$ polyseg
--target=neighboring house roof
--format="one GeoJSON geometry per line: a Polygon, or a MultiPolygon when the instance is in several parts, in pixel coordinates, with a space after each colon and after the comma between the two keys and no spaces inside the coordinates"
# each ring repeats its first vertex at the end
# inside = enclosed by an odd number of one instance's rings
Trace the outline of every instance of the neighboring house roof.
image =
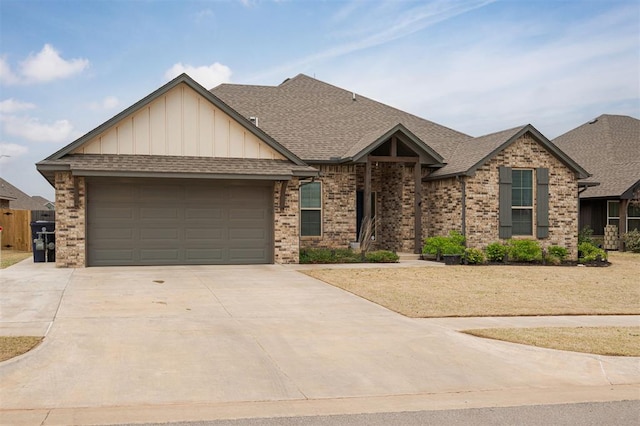
{"type": "Polygon", "coordinates": [[[307,176],[317,174],[317,170],[311,167],[293,164],[287,160],[248,159],[236,158],[220,158],[180,156],[94,154],[72,154],[59,159],[46,160],[38,163],[39,170],[45,175],[49,175],[53,171],[64,169],[72,171],[75,176],[108,176],[131,177],[178,177],[188,175],[192,177],[227,179],[255,178],[261,176],[284,180],[293,175],[307,176]]]}
{"type": "Polygon", "coordinates": [[[461,175],[471,175],[495,155],[502,151],[525,134],[529,133],[541,145],[562,162],[577,175],[578,179],[584,179],[590,174],[565,153],[552,143],[530,124],[514,128],[463,141],[457,145],[456,149],[446,161],[447,165],[433,172],[427,179],[433,179],[461,175]]]}
{"type": "Polygon", "coordinates": [[[9,200],[9,208],[17,210],[50,210],[53,203],[40,196],[36,196],[32,197],[22,191],[4,179],[0,177],[0,199],[9,200]]]}
{"type": "Polygon", "coordinates": [[[227,84],[220,85],[210,91],[245,117],[257,117],[259,127],[304,160],[308,162],[338,162],[350,160],[370,145],[380,141],[381,137],[391,129],[399,125],[415,138],[416,145],[428,155],[447,158],[461,140],[469,139],[470,136],[354,93],[301,74],[274,87],[227,84]]]}
{"type": "Polygon", "coordinates": [[[630,198],[633,188],[640,186],[640,120],[627,116],[603,114],[597,118],[574,129],[554,139],[554,143],[592,173],[592,180],[599,182],[600,186],[590,187],[581,193],[581,198],[613,197],[618,198],[630,198]]]}

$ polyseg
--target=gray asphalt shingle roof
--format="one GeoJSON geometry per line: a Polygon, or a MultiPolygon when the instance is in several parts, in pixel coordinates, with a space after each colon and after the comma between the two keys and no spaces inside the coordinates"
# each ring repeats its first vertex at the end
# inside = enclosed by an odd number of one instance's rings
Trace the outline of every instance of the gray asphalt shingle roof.
{"type": "Polygon", "coordinates": [[[589,180],[600,182],[599,186],[591,187],[581,193],[581,198],[610,197],[619,197],[640,181],[640,120],[629,116],[611,115],[604,114],[594,120],[584,124],[552,140],[556,145],[589,171],[593,175],[589,180]]]}
{"type": "Polygon", "coordinates": [[[460,174],[466,172],[484,159],[488,155],[508,141],[524,129],[527,126],[522,126],[510,129],[475,138],[465,140],[458,144],[456,148],[446,160],[446,165],[432,173],[429,177],[437,177],[460,174]]]}
{"type": "Polygon", "coordinates": [[[357,94],[354,101],[353,93],[301,74],[275,87],[223,84],[211,90],[214,95],[246,117],[258,117],[259,127],[306,162],[334,160],[338,158],[346,159],[365,143],[376,139],[375,135],[383,133],[394,126],[401,124],[437,153],[446,158],[452,153],[459,142],[471,137],[464,134],[357,94]]]}
{"type": "Polygon", "coordinates": [[[309,166],[301,166],[294,164],[287,160],[226,158],[166,156],[150,155],[94,154],[77,154],[73,155],[67,155],[59,159],[44,160],[38,164],[38,168],[45,173],[48,168],[58,170],[61,165],[78,174],[84,172],[103,172],[111,174],[121,174],[136,175],[153,174],[194,176],[201,175],[218,175],[223,176],[236,175],[273,177],[299,175],[307,176],[317,174],[317,170],[309,166]]]}
{"type": "Polygon", "coordinates": [[[43,197],[39,196],[30,196],[22,191],[18,188],[2,178],[0,178],[0,198],[9,200],[9,208],[17,210],[49,210],[47,206],[50,202],[43,197]]]}

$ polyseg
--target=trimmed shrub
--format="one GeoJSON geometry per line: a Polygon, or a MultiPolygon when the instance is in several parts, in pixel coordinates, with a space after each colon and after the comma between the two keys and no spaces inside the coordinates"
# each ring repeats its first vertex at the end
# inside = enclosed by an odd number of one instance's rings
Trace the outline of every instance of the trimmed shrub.
{"type": "Polygon", "coordinates": [[[467,248],[465,251],[465,258],[468,264],[472,264],[473,265],[477,264],[481,264],[485,262],[485,256],[481,249],[473,248],[467,248]]]}
{"type": "Polygon", "coordinates": [[[487,255],[487,259],[491,262],[504,262],[507,254],[507,250],[508,250],[506,246],[499,242],[495,242],[490,244],[486,247],[485,251],[487,255]]]}
{"type": "Polygon", "coordinates": [[[580,263],[594,262],[598,260],[598,256],[602,261],[607,261],[607,252],[604,250],[597,247],[592,244],[587,242],[583,242],[578,245],[579,259],[580,263]]]}
{"type": "Polygon", "coordinates": [[[565,248],[560,246],[553,245],[549,247],[548,248],[548,256],[551,257],[558,259],[560,263],[565,261],[568,255],[568,249],[565,248]]]}
{"type": "Polygon", "coordinates": [[[423,254],[435,255],[439,257],[442,253],[442,249],[448,242],[448,238],[443,236],[437,236],[431,237],[426,239],[423,248],[423,254]]]}
{"type": "Polygon", "coordinates": [[[377,251],[373,251],[365,253],[365,261],[373,263],[394,263],[398,262],[399,258],[397,254],[390,251],[384,250],[379,250],[377,251]]]}
{"type": "Polygon", "coordinates": [[[300,250],[299,262],[302,264],[324,264],[368,262],[377,263],[393,263],[398,262],[399,258],[397,254],[390,251],[383,250],[368,252],[366,254],[358,253],[350,249],[336,248],[305,248],[300,250]]]}
{"type": "Polygon", "coordinates": [[[340,249],[318,248],[306,248],[300,250],[300,255],[299,260],[301,264],[320,264],[343,263],[351,263],[360,262],[361,258],[359,254],[350,249],[340,249]]]}
{"type": "Polygon", "coordinates": [[[542,260],[542,250],[538,241],[525,239],[519,240],[512,239],[508,241],[508,258],[510,261],[521,262],[534,262],[542,260]]]}
{"type": "Polygon", "coordinates": [[[445,254],[458,255],[464,254],[465,249],[464,245],[465,241],[465,237],[458,231],[450,231],[448,237],[438,236],[427,238],[423,247],[423,254],[435,255],[439,258],[440,256],[445,254]]]}
{"type": "Polygon", "coordinates": [[[625,245],[625,249],[626,249],[635,253],[640,253],[640,232],[636,229],[633,230],[623,235],[623,240],[625,245]]]}

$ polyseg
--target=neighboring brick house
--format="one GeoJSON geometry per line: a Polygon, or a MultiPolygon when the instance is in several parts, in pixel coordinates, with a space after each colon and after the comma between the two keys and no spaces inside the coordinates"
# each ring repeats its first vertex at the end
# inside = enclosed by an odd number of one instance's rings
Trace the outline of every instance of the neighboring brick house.
{"type": "Polygon", "coordinates": [[[183,74],[84,136],[37,164],[38,170],[56,187],[58,266],[164,264],[296,263],[301,247],[344,247],[357,240],[363,218],[375,217],[375,247],[402,252],[420,252],[424,238],[457,229],[467,236],[468,246],[481,247],[503,238],[538,238],[544,247],[554,244],[565,246],[577,258],[578,212],[578,181],[589,174],[530,125],[475,138],[301,74],[274,87],[224,84],[208,91],[183,74]]]}
{"type": "Polygon", "coordinates": [[[620,235],[634,229],[640,230],[640,160],[640,120],[627,116],[605,114],[554,139],[554,143],[592,173],[592,180],[600,184],[594,186],[590,186],[580,193],[580,227],[590,227],[596,236],[603,236],[605,225],[617,225],[620,235]]]}

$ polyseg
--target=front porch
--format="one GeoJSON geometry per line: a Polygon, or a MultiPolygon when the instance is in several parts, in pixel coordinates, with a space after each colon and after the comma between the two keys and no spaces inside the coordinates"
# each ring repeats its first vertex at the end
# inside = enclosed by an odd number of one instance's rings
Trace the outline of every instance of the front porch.
{"type": "Polygon", "coordinates": [[[370,218],[373,222],[372,249],[382,249],[402,253],[421,253],[423,234],[423,190],[422,178],[428,173],[429,167],[438,166],[440,160],[436,153],[427,152],[404,131],[397,129],[379,140],[369,151],[353,157],[353,161],[349,163],[312,165],[320,170],[320,181],[323,186],[323,222],[321,235],[313,237],[301,236],[300,247],[346,247],[351,243],[359,240],[365,218],[370,218]]]}

